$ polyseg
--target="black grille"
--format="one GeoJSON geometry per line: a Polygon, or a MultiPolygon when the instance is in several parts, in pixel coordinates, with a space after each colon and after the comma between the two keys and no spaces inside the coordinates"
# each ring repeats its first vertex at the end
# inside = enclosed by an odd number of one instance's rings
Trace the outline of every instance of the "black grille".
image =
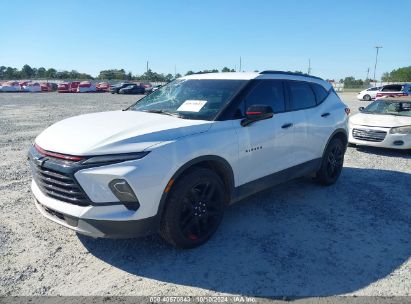
{"type": "Polygon", "coordinates": [[[353,129],[352,134],[355,139],[366,141],[375,142],[381,142],[385,139],[387,132],[383,131],[367,129],[353,129]]]}
{"type": "Polygon", "coordinates": [[[87,196],[71,175],[55,171],[48,168],[43,168],[39,166],[32,162],[31,163],[33,177],[36,183],[43,193],[48,196],[56,199],[62,201],[73,204],[82,206],[86,206],[90,205],[90,201],[87,196]]]}

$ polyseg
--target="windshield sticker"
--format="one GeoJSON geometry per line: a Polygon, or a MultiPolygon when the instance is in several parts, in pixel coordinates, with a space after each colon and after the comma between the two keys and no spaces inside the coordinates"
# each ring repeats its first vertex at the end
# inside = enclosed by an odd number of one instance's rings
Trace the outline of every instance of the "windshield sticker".
{"type": "Polygon", "coordinates": [[[207,102],[206,100],[186,100],[177,110],[177,111],[188,112],[199,112],[204,106],[207,102]]]}

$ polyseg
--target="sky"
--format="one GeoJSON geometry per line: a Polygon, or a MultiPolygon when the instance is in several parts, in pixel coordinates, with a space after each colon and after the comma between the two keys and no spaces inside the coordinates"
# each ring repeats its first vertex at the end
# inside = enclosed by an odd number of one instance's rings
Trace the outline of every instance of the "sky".
{"type": "Polygon", "coordinates": [[[311,74],[325,78],[338,80],[347,76],[365,79],[369,67],[369,77],[373,76],[376,50],[375,46],[383,46],[379,53],[376,77],[380,78],[382,73],[398,68],[411,65],[411,0],[405,0],[355,0],[312,0],[308,1],[298,0],[210,0],[206,1],[184,0],[110,0],[78,0],[62,1],[28,0],[24,1],[0,0],[0,29],[0,65],[20,68],[25,64],[35,67],[55,68],[59,70],[75,70],[97,76],[101,69],[122,68],[135,74],[145,73],[147,60],[152,71],[166,74],[175,72],[183,74],[189,70],[221,69],[225,66],[238,70],[241,56],[243,71],[266,70],[307,71],[309,58],[311,62],[311,74]]]}

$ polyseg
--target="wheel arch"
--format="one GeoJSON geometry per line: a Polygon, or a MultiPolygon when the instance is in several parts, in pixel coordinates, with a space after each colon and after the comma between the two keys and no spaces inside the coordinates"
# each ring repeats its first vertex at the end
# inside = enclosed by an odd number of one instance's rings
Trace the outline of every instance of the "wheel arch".
{"type": "Polygon", "coordinates": [[[343,143],[346,151],[348,143],[348,135],[346,130],[341,128],[339,128],[334,131],[329,138],[326,145],[325,145],[322,157],[324,157],[324,154],[327,149],[328,146],[332,139],[337,138],[339,138],[343,143]]]}
{"type": "Polygon", "coordinates": [[[161,220],[163,215],[168,195],[170,191],[166,191],[167,187],[171,184],[170,190],[177,180],[192,170],[196,168],[206,168],[211,170],[215,172],[221,179],[224,184],[226,190],[227,196],[227,203],[231,200],[232,194],[234,187],[234,174],[233,170],[231,166],[227,160],[219,156],[215,155],[206,155],[204,156],[197,157],[187,162],[183,165],[174,173],[169,182],[167,186],[163,191],[160,202],[157,214],[159,220],[161,220]]]}

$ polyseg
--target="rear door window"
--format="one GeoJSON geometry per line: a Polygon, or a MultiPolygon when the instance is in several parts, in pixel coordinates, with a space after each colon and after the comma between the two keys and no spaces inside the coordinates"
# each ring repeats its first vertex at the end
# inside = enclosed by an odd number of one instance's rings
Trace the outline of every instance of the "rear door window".
{"type": "Polygon", "coordinates": [[[293,111],[312,107],[316,106],[316,98],[314,92],[309,83],[300,81],[287,81],[289,89],[290,95],[290,110],[293,111]]]}

